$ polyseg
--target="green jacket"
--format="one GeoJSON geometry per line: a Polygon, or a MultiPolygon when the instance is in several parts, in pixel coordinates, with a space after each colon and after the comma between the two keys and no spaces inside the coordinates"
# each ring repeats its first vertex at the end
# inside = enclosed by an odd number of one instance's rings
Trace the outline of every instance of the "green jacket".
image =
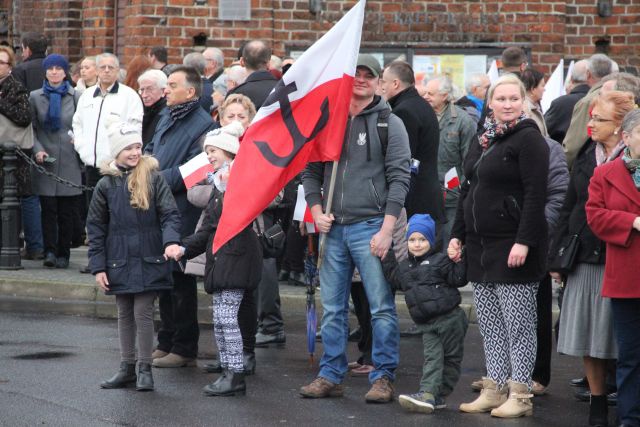
{"type": "MultiPolygon", "coordinates": [[[[445,175],[452,167],[456,167],[460,183],[464,181],[464,176],[462,172],[462,164],[467,153],[469,146],[472,141],[477,141],[476,134],[476,124],[469,114],[460,108],[450,103],[446,108],[443,115],[439,120],[440,134],[440,138],[438,154],[438,178],[444,189],[444,179],[445,175]]],[[[445,206],[456,206],[459,193],[459,189],[446,190],[445,206]]]]}

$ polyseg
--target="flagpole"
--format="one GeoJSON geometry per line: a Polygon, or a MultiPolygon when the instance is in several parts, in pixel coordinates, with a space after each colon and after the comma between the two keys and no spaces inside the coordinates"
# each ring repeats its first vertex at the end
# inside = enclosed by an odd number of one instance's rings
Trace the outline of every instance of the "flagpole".
{"type": "MultiPolygon", "coordinates": [[[[338,165],[339,161],[334,161],[331,175],[330,180],[329,188],[327,196],[327,202],[325,214],[327,215],[331,213],[333,197],[335,187],[335,183],[337,176],[338,165]]],[[[318,259],[317,266],[318,270],[320,269],[324,256],[325,245],[326,241],[327,233],[321,233],[319,241],[318,259]]]]}

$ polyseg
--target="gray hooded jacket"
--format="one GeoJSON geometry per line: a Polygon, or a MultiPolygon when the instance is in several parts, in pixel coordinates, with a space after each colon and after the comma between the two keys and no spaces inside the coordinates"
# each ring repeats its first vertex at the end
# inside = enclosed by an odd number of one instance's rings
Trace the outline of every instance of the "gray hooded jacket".
{"type": "MultiPolygon", "coordinates": [[[[377,95],[371,104],[347,123],[347,132],[338,167],[332,211],[338,224],[351,224],[387,214],[398,217],[404,204],[410,181],[410,150],[407,132],[402,121],[392,113],[388,120],[388,143],[385,156],[379,137],[377,126],[378,113],[391,107],[377,95]]],[[[326,211],[326,202],[322,196],[322,189],[328,190],[334,162],[309,163],[303,173],[302,178],[306,199],[309,206],[321,204],[326,211]]]]}

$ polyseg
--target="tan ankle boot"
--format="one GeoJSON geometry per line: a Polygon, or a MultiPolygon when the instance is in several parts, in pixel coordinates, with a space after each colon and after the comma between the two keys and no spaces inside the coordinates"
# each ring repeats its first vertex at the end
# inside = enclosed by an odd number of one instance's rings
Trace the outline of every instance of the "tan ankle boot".
{"type": "Polygon", "coordinates": [[[483,378],[483,387],[480,395],[477,399],[470,403],[464,403],[460,405],[460,411],[470,413],[479,413],[488,412],[502,405],[507,399],[507,387],[498,388],[496,383],[492,380],[488,378],[483,378]]]}
{"type": "Polygon", "coordinates": [[[525,416],[532,416],[533,412],[533,406],[531,400],[533,396],[529,390],[528,386],[525,384],[509,381],[509,399],[499,407],[491,411],[491,415],[495,417],[506,418],[515,418],[525,416]]]}

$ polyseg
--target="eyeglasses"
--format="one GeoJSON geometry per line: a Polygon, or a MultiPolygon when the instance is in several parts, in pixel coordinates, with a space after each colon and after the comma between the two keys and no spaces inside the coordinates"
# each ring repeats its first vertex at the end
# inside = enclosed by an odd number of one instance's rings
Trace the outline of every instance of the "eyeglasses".
{"type": "Polygon", "coordinates": [[[99,68],[99,70],[103,71],[107,70],[111,71],[112,70],[116,70],[118,67],[114,65],[101,65],[97,68],[99,68]]]}
{"type": "Polygon", "coordinates": [[[0,60],[0,65],[10,65],[10,63],[5,61],[0,60]]]}
{"type": "Polygon", "coordinates": [[[138,89],[138,93],[141,95],[145,93],[151,93],[160,89],[161,88],[149,87],[143,87],[145,88],[140,88],[138,89]]]}
{"type": "Polygon", "coordinates": [[[604,119],[598,116],[591,116],[589,120],[595,123],[612,122],[615,120],[609,119],[604,119]]]}

